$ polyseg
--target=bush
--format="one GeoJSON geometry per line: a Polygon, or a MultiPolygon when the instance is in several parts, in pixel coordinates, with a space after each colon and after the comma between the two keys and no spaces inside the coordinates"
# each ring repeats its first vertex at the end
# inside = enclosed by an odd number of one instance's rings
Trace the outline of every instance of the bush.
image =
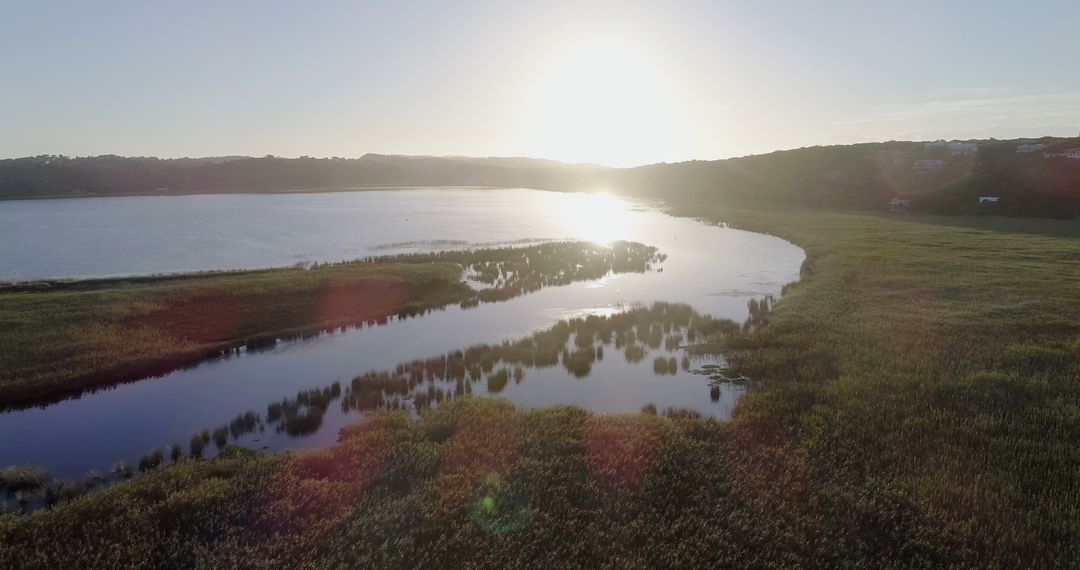
{"type": "Polygon", "coordinates": [[[154,448],[140,459],[138,466],[140,472],[145,472],[157,469],[163,465],[164,461],[164,452],[159,448],[154,448]]]}
{"type": "Polygon", "coordinates": [[[10,496],[23,491],[32,492],[38,491],[46,484],[49,475],[47,470],[41,467],[25,465],[14,465],[0,469],[0,488],[6,491],[10,496]]]}
{"type": "Polygon", "coordinates": [[[134,471],[130,463],[122,460],[112,465],[111,472],[115,478],[121,480],[132,478],[134,471]]]}
{"type": "Polygon", "coordinates": [[[203,434],[194,434],[189,441],[189,456],[196,459],[202,458],[206,443],[203,437],[203,434]]]}
{"type": "Polygon", "coordinates": [[[45,501],[47,505],[51,506],[59,502],[69,500],[78,497],[85,493],[85,488],[73,481],[64,479],[66,480],[55,480],[46,485],[45,490],[45,501]]]}

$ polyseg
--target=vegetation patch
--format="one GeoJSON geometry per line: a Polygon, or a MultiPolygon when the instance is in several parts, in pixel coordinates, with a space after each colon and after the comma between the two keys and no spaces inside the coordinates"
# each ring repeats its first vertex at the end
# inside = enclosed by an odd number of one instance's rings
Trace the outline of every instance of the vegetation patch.
{"type": "Polygon", "coordinates": [[[501,301],[546,287],[599,278],[611,272],[647,272],[661,257],[654,247],[619,241],[609,247],[583,242],[553,242],[527,247],[405,255],[336,264],[266,270],[73,281],[48,281],[0,285],[0,407],[42,403],[98,386],[157,374],[232,350],[255,350],[274,345],[280,340],[353,326],[381,324],[392,318],[405,318],[454,303],[467,306],[501,301]],[[463,275],[476,275],[487,287],[475,291],[462,280],[463,275]]]}
{"type": "MultiPolygon", "coordinates": [[[[339,445],[326,450],[275,455],[227,452],[212,461],[182,461],[118,485],[23,516],[0,515],[0,568],[157,566],[338,568],[347,567],[726,567],[1059,568],[1080,562],[1080,405],[1080,265],[1080,234],[1047,236],[990,218],[955,225],[909,215],[903,219],[829,212],[712,211],[696,207],[692,213],[787,237],[808,250],[803,281],[757,318],[760,325],[728,334],[716,347],[735,357],[736,370],[755,380],[732,421],[722,423],[647,406],[643,414],[599,415],[566,406],[524,411],[498,399],[457,398],[421,414],[386,409],[343,431],[339,445]]],[[[522,344],[429,364],[475,383],[512,367],[497,362],[514,354],[558,365],[565,351],[585,350],[576,338],[607,336],[621,350],[657,343],[654,325],[573,331],[568,323],[522,344]]],[[[363,379],[390,389],[428,372],[426,363],[363,379]]],[[[660,328],[662,343],[677,331],[660,328]]]]}

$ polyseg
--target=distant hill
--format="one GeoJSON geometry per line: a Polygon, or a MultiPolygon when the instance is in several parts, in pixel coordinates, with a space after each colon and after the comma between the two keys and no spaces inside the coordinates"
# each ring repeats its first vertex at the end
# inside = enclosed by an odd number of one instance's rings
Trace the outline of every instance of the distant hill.
{"type": "Polygon", "coordinates": [[[589,181],[607,169],[591,165],[576,166],[550,161],[516,158],[447,158],[368,154],[358,159],[304,157],[293,159],[274,157],[253,158],[249,157],[161,159],[156,158],[108,156],[71,158],[60,156],[45,156],[0,160],[0,199],[122,195],[243,192],[271,192],[291,190],[392,186],[428,186],[451,185],[487,186],[522,186],[549,189],[589,188],[589,181]]]}
{"type": "Polygon", "coordinates": [[[660,195],[670,200],[701,201],[720,199],[738,203],[760,203],[859,209],[886,209],[891,197],[910,200],[909,210],[945,214],[990,213],[1019,216],[1072,218],[1080,214],[1080,154],[1063,155],[1067,149],[1080,149],[1080,139],[1043,139],[1037,140],[938,142],[893,142],[805,148],[725,160],[652,165],[615,173],[618,179],[614,186],[631,193],[660,195]],[[995,204],[979,206],[980,195],[1000,198],[995,204]]]}
{"type": "Polygon", "coordinates": [[[622,193],[665,198],[672,201],[722,201],[735,204],[757,203],[856,209],[884,209],[892,197],[903,199],[911,211],[956,214],[987,212],[1023,216],[1075,217],[1080,211],[1080,149],[1080,139],[1044,138],[1038,140],[926,142],[892,142],[805,148],[730,159],[659,164],[625,169],[524,158],[437,157],[369,154],[357,159],[329,158],[229,157],[168,159],[109,156],[77,158],[45,156],[0,160],[0,199],[79,196],[241,192],[267,192],[389,186],[507,186],[569,191],[605,189],[622,193]],[[1000,198],[994,203],[978,204],[980,195],[1000,198]]]}

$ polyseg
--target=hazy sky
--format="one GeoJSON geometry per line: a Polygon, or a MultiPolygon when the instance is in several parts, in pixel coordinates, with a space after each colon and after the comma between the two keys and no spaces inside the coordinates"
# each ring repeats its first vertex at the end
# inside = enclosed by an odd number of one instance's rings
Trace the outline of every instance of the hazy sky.
{"type": "Polygon", "coordinates": [[[70,1],[24,0],[0,5],[0,157],[47,154],[359,156],[367,152],[446,155],[528,156],[619,165],[733,156],[808,145],[901,139],[1076,135],[1080,128],[1080,3],[1076,1],[709,1],[599,2],[562,1],[212,2],[70,1]]]}

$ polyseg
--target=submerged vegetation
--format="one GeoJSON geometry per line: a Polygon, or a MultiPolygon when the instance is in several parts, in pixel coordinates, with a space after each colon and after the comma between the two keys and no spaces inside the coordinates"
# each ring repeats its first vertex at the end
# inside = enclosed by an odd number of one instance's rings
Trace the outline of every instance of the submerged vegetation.
{"type": "MultiPolygon", "coordinates": [[[[651,306],[634,308],[608,316],[592,315],[566,320],[524,338],[492,345],[484,343],[430,358],[403,363],[390,370],[366,372],[343,386],[339,381],[325,387],[299,390],[294,397],[271,402],[263,415],[253,410],[239,414],[228,423],[191,434],[186,452],[179,443],[152,449],[138,458],[137,473],[145,474],[166,466],[166,456],[173,465],[185,459],[203,459],[223,452],[231,445],[254,445],[266,429],[295,438],[311,436],[322,427],[324,416],[337,401],[342,413],[405,410],[415,417],[429,413],[436,406],[475,394],[500,395],[510,383],[519,384],[525,380],[526,369],[554,368],[561,363],[569,375],[579,380],[589,376],[595,363],[603,360],[604,347],[614,344],[645,349],[636,342],[657,344],[654,339],[666,333],[668,339],[695,338],[713,348],[723,345],[726,339],[746,337],[754,326],[697,314],[688,305],[657,303],[651,306]],[[205,449],[212,440],[214,449],[205,449]]],[[[652,372],[661,376],[679,372],[675,356],[658,356],[652,372]]],[[[32,489],[37,492],[50,478],[46,471],[25,466],[12,466],[12,473],[33,473],[42,484],[32,489]]],[[[112,482],[122,481],[136,475],[131,466],[123,462],[114,467],[112,482]]],[[[87,476],[87,491],[106,481],[99,473],[94,480],[87,476]]],[[[72,496],[65,493],[46,501],[47,507],[72,496]]],[[[696,383],[703,395],[711,390],[706,380],[696,383]]],[[[695,383],[684,383],[685,389],[693,389],[695,383]]],[[[689,357],[684,354],[685,368],[689,368],[689,357]]],[[[714,369],[716,365],[707,365],[701,369],[714,369]]],[[[0,486],[5,481],[0,471],[0,486]]],[[[675,413],[669,407],[663,413],[675,413]]]]}
{"type": "Polygon", "coordinates": [[[601,277],[611,272],[645,272],[662,258],[653,247],[619,241],[608,247],[582,242],[554,242],[525,247],[406,255],[353,262],[267,270],[75,281],[46,281],[0,286],[0,406],[9,406],[45,401],[97,386],[159,373],[234,349],[256,349],[275,345],[280,339],[355,326],[381,324],[392,318],[405,318],[451,304],[470,305],[500,301],[545,287],[601,277]],[[463,274],[485,285],[476,291],[461,279],[463,274]]]}
{"type": "MultiPolygon", "coordinates": [[[[745,337],[755,325],[750,322],[740,325],[732,321],[698,314],[684,304],[657,303],[608,316],[593,315],[562,321],[545,330],[524,338],[499,344],[477,345],[428,359],[415,360],[384,372],[370,372],[355,378],[345,389],[342,409],[369,411],[381,408],[406,409],[420,415],[437,404],[467,395],[486,393],[472,386],[484,380],[488,395],[501,394],[512,380],[516,385],[525,380],[526,368],[541,369],[560,365],[574,378],[588,378],[595,363],[604,359],[604,346],[621,345],[628,351],[645,352],[643,342],[655,334],[670,333],[672,337],[691,337],[708,344],[710,350],[722,351],[727,339],[745,337]]],[[[678,373],[679,364],[675,356],[659,356],[654,371],[658,376],[678,373]]],[[[272,404],[270,413],[287,404],[272,404]]],[[[688,356],[685,367],[690,368],[688,356]]],[[[630,363],[642,362],[640,358],[630,363]]]]}

